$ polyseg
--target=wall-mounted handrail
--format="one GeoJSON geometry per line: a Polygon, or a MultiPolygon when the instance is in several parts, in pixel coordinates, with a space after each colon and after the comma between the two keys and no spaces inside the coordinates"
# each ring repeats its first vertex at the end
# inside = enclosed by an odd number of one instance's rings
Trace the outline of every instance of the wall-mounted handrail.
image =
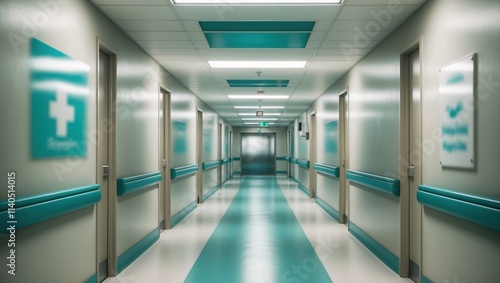
{"type": "Polygon", "coordinates": [[[233,157],[232,160],[235,161],[239,161],[242,159],[239,157],[233,157]]]}
{"type": "MultiPolygon", "coordinates": [[[[15,221],[18,221],[15,224],[16,229],[20,229],[64,214],[88,207],[98,203],[101,199],[100,184],[91,185],[52,192],[19,198],[15,200],[15,221]]],[[[9,219],[9,215],[12,210],[7,200],[0,202],[0,233],[7,233],[8,221],[13,219],[9,219]]]]}
{"type": "Polygon", "coordinates": [[[297,164],[297,158],[291,157],[290,156],[289,162],[293,164],[297,164]]]}
{"type": "Polygon", "coordinates": [[[424,185],[419,185],[417,193],[417,200],[423,205],[440,211],[484,226],[500,231],[500,200],[461,192],[439,188],[432,187],[424,185]]]}
{"type": "Polygon", "coordinates": [[[396,196],[400,196],[400,183],[399,179],[394,179],[386,177],[376,175],[362,172],[354,170],[348,169],[347,172],[346,177],[351,181],[376,190],[389,194],[396,196]]]}
{"type": "Polygon", "coordinates": [[[212,169],[218,167],[220,163],[219,160],[215,160],[211,161],[207,161],[202,163],[202,168],[203,170],[207,170],[212,169]]]}
{"type": "Polygon", "coordinates": [[[188,165],[172,168],[171,169],[171,178],[172,180],[178,178],[193,174],[197,172],[198,172],[198,164],[191,164],[193,165],[188,165]]]}
{"type": "Polygon", "coordinates": [[[308,169],[310,168],[310,161],[303,159],[296,159],[295,164],[296,164],[300,167],[308,169]]]}
{"type": "Polygon", "coordinates": [[[276,159],[278,161],[288,161],[288,157],[284,156],[277,156],[276,159]]]}
{"type": "Polygon", "coordinates": [[[122,178],[117,179],[117,195],[123,195],[143,189],[151,186],[158,183],[162,180],[162,175],[160,171],[155,171],[157,172],[153,172],[134,176],[122,178]]]}
{"type": "Polygon", "coordinates": [[[317,171],[321,173],[329,175],[334,177],[339,178],[340,174],[340,168],[335,166],[325,164],[315,163],[314,162],[313,168],[317,171]]]}
{"type": "Polygon", "coordinates": [[[230,159],[231,158],[225,158],[227,159],[222,159],[220,160],[220,164],[223,165],[229,163],[230,159]]]}

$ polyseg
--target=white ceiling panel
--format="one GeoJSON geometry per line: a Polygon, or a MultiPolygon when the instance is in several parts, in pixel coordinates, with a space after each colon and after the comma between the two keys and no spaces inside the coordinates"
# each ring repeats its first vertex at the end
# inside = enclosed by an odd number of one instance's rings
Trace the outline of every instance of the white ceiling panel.
{"type": "Polygon", "coordinates": [[[106,15],[127,33],[166,70],[234,126],[243,126],[243,122],[237,113],[255,111],[246,109],[234,109],[235,105],[283,105],[286,109],[272,110],[265,110],[269,113],[283,113],[276,122],[276,126],[286,126],[307,109],[311,103],[339,79],[376,45],[419,7],[425,0],[399,0],[400,5],[392,6],[393,0],[345,0],[343,4],[338,6],[260,6],[256,5],[248,6],[229,5],[215,6],[174,6],[167,0],[90,0],[106,15]],[[305,48],[283,49],[210,48],[204,34],[200,28],[199,21],[316,21],[313,31],[305,48]],[[206,60],[305,60],[309,62],[305,69],[210,69],[206,60]],[[227,79],[252,80],[290,80],[287,88],[233,88],[228,86],[227,79]],[[229,99],[227,94],[255,94],[262,89],[265,94],[285,94],[290,96],[287,100],[229,99]],[[359,32],[369,34],[369,40],[359,40],[359,32]]]}
{"type": "Polygon", "coordinates": [[[176,16],[172,10],[169,6],[111,6],[103,5],[99,7],[106,15],[116,22],[126,20],[177,20],[176,16]]]}
{"type": "Polygon", "coordinates": [[[118,25],[124,30],[128,32],[137,31],[163,31],[172,32],[170,31],[184,32],[182,25],[177,21],[117,21],[118,25]]]}

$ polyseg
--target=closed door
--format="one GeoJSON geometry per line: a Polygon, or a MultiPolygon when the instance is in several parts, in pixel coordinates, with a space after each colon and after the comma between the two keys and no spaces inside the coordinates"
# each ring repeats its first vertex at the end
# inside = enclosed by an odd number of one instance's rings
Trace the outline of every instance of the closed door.
{"type": "Polygon", "coordinates": [[[276,175],[275,145],[275,134],[241,134],[241,175],[276,175]]]}

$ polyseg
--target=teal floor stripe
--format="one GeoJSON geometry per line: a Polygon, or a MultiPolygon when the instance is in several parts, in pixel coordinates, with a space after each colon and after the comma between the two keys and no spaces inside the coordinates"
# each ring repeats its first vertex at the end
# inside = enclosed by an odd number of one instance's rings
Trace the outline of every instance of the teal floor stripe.
{"type": "Polygon", "coordinates": [[[122,271],[134,261],[143,253],[155,243],[159,238],[159,228],[156,228],[145,237],[118,257],[117,261],[117,265],[118,273],[122,272],[122,271]]]}
{"type": "Polygon", "coordinates": [[[238,192],[224,216],[208,241],[184,282],[191,283],[278,282],[306,282],[323,283],[332,282],[320,260],[293,213],[275,178],[271,177],[245,177],[238,192]]]}

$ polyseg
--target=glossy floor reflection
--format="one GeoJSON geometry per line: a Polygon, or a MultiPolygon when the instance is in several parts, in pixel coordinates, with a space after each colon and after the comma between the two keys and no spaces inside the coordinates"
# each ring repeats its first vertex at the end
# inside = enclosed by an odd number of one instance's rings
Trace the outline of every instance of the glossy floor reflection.
{"type": "Polygon", "coordinates": [[[164,231],[160,236],[160,240],[118,276],[106,279],[105,283],[158,282],[198,282],[202,283],[219,282],[268,282],[272,283],[325,282],[345,283],[378,282],[384,283],[413,282],[410,280],[401,278],[375,257],[352,236],[348,233],[346,226],[339,224],[328,216],[291,181],[284,177],[261,177],[257,178],[236,178],[227,183],[184,221],[171,230],[164,231]]]}

